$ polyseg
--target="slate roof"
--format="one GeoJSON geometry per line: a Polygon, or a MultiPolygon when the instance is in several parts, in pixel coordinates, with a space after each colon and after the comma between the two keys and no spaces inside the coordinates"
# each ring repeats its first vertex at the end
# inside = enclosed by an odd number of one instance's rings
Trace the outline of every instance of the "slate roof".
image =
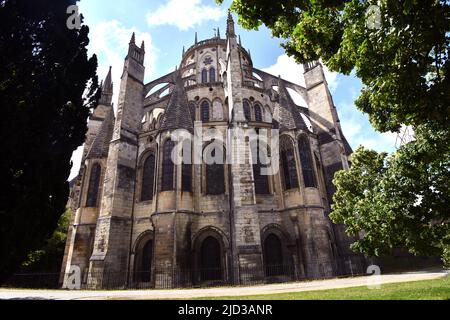
{"type": "Polygon", "coordinates": [[[114,117],[114,111],[111,107],[107,112],[107,113],[103,121],[99,131],[93,142],[91,147],[86,156],[86,159],[96,159],[103,158],[107,157],[109,149],[109,145],[112,138],[114,127],[115,118],[114,117]]]}
{"type": "Polygon", "coordinates": [[[184,87],[184,83],[181,77],[180,71],[174,74],[175,79],[173,89],[161,123],[161,131],[168,130],[185,129],[191,132],[193,132],[194,125],[192,119],[189,108],[187,95],[184,87]]]}
{"type": "Polygon", "coordinates": [[[280,116],[279,123],[280,127],[280,131],[285,131],[291,129],[302,129],[308,131],[307,125],[305,123],[300,113],[299,109],[293,101],[282,80],[280,78],[278,87],[279,93],[279,102],[281,109],[279,114],[280,116]]]}

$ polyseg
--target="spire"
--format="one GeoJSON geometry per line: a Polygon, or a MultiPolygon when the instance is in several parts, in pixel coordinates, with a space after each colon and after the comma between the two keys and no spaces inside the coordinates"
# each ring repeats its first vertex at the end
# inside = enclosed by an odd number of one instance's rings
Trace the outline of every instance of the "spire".
{"type": "Polygon", "coordinates": [[[217,38],[221,39],[219,38],[221,38],[220,32],[220,28],[218,26],[217,31],[217,38]]]}
{"type": "Polygon", "coordinates": [[[103,91],[108,92],[110,92],[110,89],[112,89],[112,66],[110,66],[109,71],[107,75],[103,84],[103,91]]]}
{"type": "Polygon", "coordinates": [[[199,43],[198,42],[198,35],[196,31],[195,33],[195,44],[199,43]]]}
{"type": "Polygon", "coordinates": [[[112,73],[112,68],[110,65],[109,71],[104,81],[102,81],[101,88],[101,96],[99,101],[99,105],[100,104],[107,106],[111,105],[113,92],[112,73]]]}
{"type": "Polygon", "coordinates": [[[140,49],[136,44],[136,35],[133,31],[132,36],[129,45],[127,59],[132,59],[136,61],[143,66],[145,54],[145,45],[144,41],[142,41],[140,49]]]}
{"type": "Polygon", "coordinates": [[[248,49],[248,53],[250,58],[251,58],[251,54],[250,49],[248,49]]]}
{"type": "Polygon", "coordinates": [[[227,38],[230,37],[235,37],[234,21],[231,13],[231,9],[230,8],[228,12],[227,25],[227,33],[226,31],[227,38]]]}
{"type": "Polygon", "coordinates": [[[185,54],[185,46],[183,46],[182,54],[182,58],[185,54]]]}

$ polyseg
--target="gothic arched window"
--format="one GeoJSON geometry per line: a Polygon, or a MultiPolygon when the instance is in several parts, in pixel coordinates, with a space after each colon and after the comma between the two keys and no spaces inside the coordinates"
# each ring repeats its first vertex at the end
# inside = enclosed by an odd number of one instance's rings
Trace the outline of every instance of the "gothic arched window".
{"type": "Polygon", "coordinates": [[[272,233],[268,235],[264,242],[264,255],[266,274],[268,276],[275,276],[283,274],[283,262],[282,243],[279,237],[272,233]]]}
{"type": "Polygon", "coordinates": [[[143,167],[142,179],[141,190],[141,201],[148,201],[153,199],[154,183],[155,158],[154,154],[150,154],[145,161],[143,167]]]}
{"type": "Polygon", "coordinates": [[[216,80],[216,71],[214,67],[211,67],[209,70],[209,82],[215,82],[216,80]]]}
{"type": "Polygon", "coordinates": [[[243,102],[243,107],[244,115],[246,120],[249,121],[251,120],[251,113],[250,104],[246,101],[243,102]]]}
{"type": "Polygon", "coordinates": [[[87,197],[86,206],[89,207],[97,207],[98,197],[99,188],[101,172],[101,166],[97,163],[96,163],[92,166],[89,179],[89,183],[87,197]]]}
{"type": "Polygon", "coordinates": [[[205,69],[203,69],[201,75],[202,83],[207,83],[208,81],[207,76],[208,78],[208,71],[205,69]]]}
{"type": "Polygon", "coordinates": [[[310,145],[309,140],[306,136],[301,136],[298,141],[299,154],[301,163],[302,172],[303,174],[305,187],[311,187],[316,188],[317,184],[313,164],[310,145]]]}
{"type": "Polygon", "coordinates": [[[283,176],[284,180],[284,184],[285,190],[293,189],[298,187],[298,183],[297,172],[296,168],[295,157],[293,149],[293,146],[288,139],[283,139],[280,144],[281,148],[280,155],[281,158],[280,161],[282,168],[281,172],[283,176]]]}
{"type": "Polygon", "coordinates": [[[162,186],[161,190],[164,191],[169,191],[174,190],[174,164],[172,160],[172,151],[174,147],[174,142],[170,140],[169,140],[165,142],[163,149],[162,173],[162,186]]]}
{"type": "MultiPolygon", "coordinates": [[[[206,194],[213,195],[219,195],[225,193],[225,184],[224,165],[224,161],[221,159],[218,160],[222,160],[221,163],[206,164],[206,194]]],[[[213,149],[210,156],[215,157],[216,155],[216,149],[213,149]]],[[[225,152],[222,154],[225,155],[225,152]]]]}
{"type": "Polygon", "coordinates": [[[191,148],[191,144],[189,140],[184,140],[183,142],[182,157],[183,161],[182,166],[182,191],[184,191],[188,192],[192,191],[192,165],[191,148]]]}
{"type": "Polygon", "coordinates": [[[260,105],[256,104],[258,105],[255,105],[254,109],[255,115],[255,121],[258,122],[262,122],[263,120],[262,110],[260,105]]]}
{"type": "MultiPolygon", "coordinates": [[[[256,142],[252,142],[257,146],[253,147],[252,146],[253,169],[255,192],[255,193],[259,195],[266,195],[270,193],[268,176],[261,174],[261,170],[265,167],[262,163],[260,152],[260,142],[258,139],[256,142]]],[[[264,156],[267,157],[267,154],[264,156]]]]}
{"type": "Polygon", "coordinates": [[[210,106],[209,102],[205,100],[205,101],[202,102],[201,107],[201,121],[204,122],[209,122],[210,118],[210,106]]]}

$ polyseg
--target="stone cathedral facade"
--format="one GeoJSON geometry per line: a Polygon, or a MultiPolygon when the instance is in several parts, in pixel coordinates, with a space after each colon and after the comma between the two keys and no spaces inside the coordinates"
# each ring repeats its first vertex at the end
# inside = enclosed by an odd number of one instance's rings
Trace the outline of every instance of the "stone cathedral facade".
{"type": "MultiPolygon", "coordinates": [[[[348,250],[353,240],[345,235],[343,226],[333,224],[328,217],[334,190],[332,182],[334,173],[349,166],[348,158],[352,151],[343,134],[337,113],[320,63],[315,62],[304,65],[305,88],[255,68],[251,56],[235,33],[233,19],[229,14],[225,40],[217,32],[214,38],[196,42],[183,53],[181,62],[175,71],[149,83],[144,82],[144,43],[138,47],[133,33],[123,67],[116,115],[113,111],[111,69],[103,84],[102,96],[89,121],[81,168],[72,190],[70,202],[74,213],[69,230],[62,270],[67,276],[74,265],[81,270],[81,282],[96,287],[106,287],[105,279],[112,279],[121,286],[143,283],[151,287],[180,287],[210,283],[242,284],[269,279],[283,281],[330,277],[362,271],[364,259],[348,250]],[[172,133],[180,130],[192,134],[200,130],[203,137],[200,148],[206,154],[228,158],[223,163],[189,162],[175,163],[171,156],[179,145],[172,133]],[[262,165],[250,146],[255,141],[247,137],[249,132],[279,132],[277,143],[279,170],[269,175],[261,174],[262,165]],[[229,134],[235,129],[248,138],[238,139],[229,134]],[[303,98],[304,106],[294,102],[293,95],[303,98]]],[[[180,149],[185,160],[195,146],[184,141],[180,149]]]]}

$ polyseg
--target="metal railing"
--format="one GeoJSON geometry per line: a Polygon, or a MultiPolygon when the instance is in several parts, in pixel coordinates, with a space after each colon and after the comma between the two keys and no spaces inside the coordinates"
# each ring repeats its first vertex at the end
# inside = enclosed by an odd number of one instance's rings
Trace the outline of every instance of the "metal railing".
{"type": "MultiPolygon", "coordinates": [[[[79,277],[80,289],[89,290],[113,290],[161,288],[165,289],[178,288],[193,288],[248,285],[257,285],[269,283],[276,283],[327,278],[338,276],[363,274],[363,263],[358,266],[352,261],[353,267],[348,270],[338,270],[338,264],[334,261],[315,261],[308,264],[297,265],[292,264],[282,265],[247,265],[234,268],[227,266],[220,268],[185,269],[175,268],[163,269],[153,268],[152,271],[116,272],[98,271],[84,272],[79,277]]],[[[2,287],[41,289],[58,289],[63,287],[64,280],[73,275],[55,273],[19,273],[12,276],[2,287]]]]}
{"type": "MultiPolygon", "coordinates": [[[[329,260],[316,260],[309,263],[277,265],[246,265],[235,268],[227,267],[222,268],[194,269],[167,268],[163,269],[153,268],[153,271],[117,272],[93,271],[80,274],[80,289],[89,290],[165,289],[180,288],[196,288],[230,286],[248,286],[275,283],[294,282],[308,280],[314,280],[341,277],[346,277],[366,275],[366,269],[369,264],[377,263],[377,261],[367,261],[356,256],[345,259],[329,260]]],[[[20,273],[12,276],[2,287],[41,289],[59,289],[63,287],[63,279],[67,279],[69,275],[57,273],[20,273]]],[[[415,266],[421,268],[439,265],[435,259],[420,259],[408,257],[398,257],[394,259],[396,263],[395,271],[410,270],[415,266]]],[[[387,264],[385,268],[382,264],[380,266],[382,273],[393,272],[392,264],[387,264]]]]}

